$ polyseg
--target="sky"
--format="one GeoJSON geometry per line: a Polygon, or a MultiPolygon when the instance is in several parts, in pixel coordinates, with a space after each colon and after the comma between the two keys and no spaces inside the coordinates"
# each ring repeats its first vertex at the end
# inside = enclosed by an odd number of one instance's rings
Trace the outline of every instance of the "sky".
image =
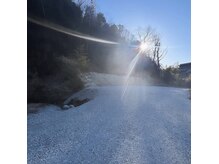
{"type": "Polygon", "coordinates": [[[144,28],[150,26],[155,29],[159,34],[161,38],[162,45],[167,48],[168,51],[166,56],[162,61],[163,66],[167,66],[189,62],[191,61],[191,4],[190,0],[95,0],[95,4],[97,12],[102,12],[106,18],[109,23],[121,24],[125,26],[130,32],[135,33],[139,27],[144,28]]]}

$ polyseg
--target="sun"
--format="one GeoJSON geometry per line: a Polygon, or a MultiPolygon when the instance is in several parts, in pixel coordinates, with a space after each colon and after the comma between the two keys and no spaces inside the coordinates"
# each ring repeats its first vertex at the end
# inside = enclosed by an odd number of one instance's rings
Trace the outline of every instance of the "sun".
{"type": "Polygon", "coordinates": [[[145,42],[141,42],[140,47],[140,51],[142,52],[146,51],[147,47],[148,49],[148,44],[145,42]]]}

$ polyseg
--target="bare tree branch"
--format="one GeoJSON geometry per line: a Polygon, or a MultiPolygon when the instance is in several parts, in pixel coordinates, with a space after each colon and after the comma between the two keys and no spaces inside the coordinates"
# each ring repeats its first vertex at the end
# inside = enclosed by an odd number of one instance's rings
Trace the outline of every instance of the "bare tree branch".
{"type": "Polygon", "coordinates": [[[163,60],[167,53],[167,49],[162,49],[161,46],[161,40],[159,34],[155,32],[154,28],[153,30],[150,26],[146,28],[142,30],[143,29],[138,28],[137,35],[139,38],[140,42],[144,42],[149,44],[150,49],[146,52],[145,53],[146,56],[150,58],[151,58],[152,61],[155,62],[158,67],[161,68],[161,60],[163,60]]]}

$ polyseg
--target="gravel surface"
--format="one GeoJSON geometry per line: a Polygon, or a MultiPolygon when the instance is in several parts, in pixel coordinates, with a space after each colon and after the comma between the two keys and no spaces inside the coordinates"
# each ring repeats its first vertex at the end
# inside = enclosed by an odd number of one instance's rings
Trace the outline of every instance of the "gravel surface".
{"type": "Polygon", "coordinates": [[[162,87],[136,86],[130,86],[122,100],[121,98],[123,87],[115,86],[111,87],[95,87],[98,93],[94,99],[78,107],[63,111],[54,106],[46,106],[47,109],[35,114],[28,114],[28,160],[28,164],[77,164],[81,163],[102,164],[111,164],[122,163],[139,164],[143,163],[150,164],[189,164],[191,161],[191,120],[190,101],[188,98],[188,91],[185,89],[162,87]]]}

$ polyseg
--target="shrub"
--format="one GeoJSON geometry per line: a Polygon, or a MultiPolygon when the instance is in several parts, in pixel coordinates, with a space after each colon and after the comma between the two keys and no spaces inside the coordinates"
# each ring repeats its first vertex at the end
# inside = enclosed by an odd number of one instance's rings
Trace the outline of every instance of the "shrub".
{"type": "Polygon", "coordinates": [[[35,73],[32,77],[28,79],[28,102],[47,103],[61,104],[65,99],[69,97],[72,93],[77,91],[83,88],[83,83],[79,77],[79,70],[77,69],[77,65],[75,61],[71,59],[64,57],[60,57],[56,59],[56,60],[58,68],[59,71],[56,73],[46,77],[47,78],[41,78],[35,73]]]}
{"type": "Polygon", "coordinates": [[[191,87],[191,76],[184,78],[183,79],[180,75],[179,67],[177,66],[170,66],[162,70],[162,77],[161,77],[164,84],[171,85],[171,86],[184,87],[189,87],[187,88],[191,87]]]}

